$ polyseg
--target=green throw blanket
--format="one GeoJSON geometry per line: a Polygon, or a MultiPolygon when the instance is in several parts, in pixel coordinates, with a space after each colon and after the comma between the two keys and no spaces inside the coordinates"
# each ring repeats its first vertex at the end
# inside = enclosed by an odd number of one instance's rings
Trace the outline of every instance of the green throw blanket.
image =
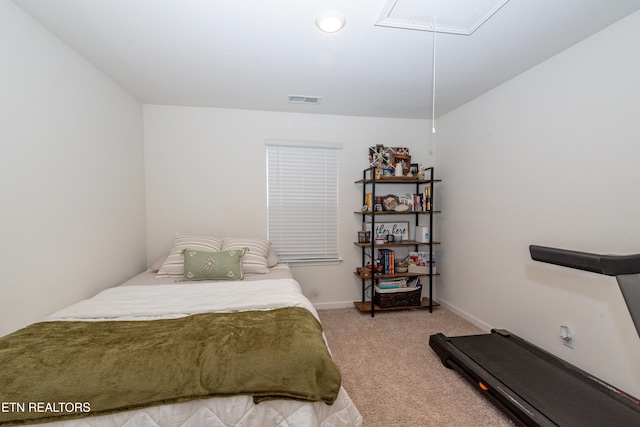
{"type": "Polygon", "coordinates": [[[331,405],[337,397],[341,381],[339,370],[333,362],[323,339],[321,325],[310,312],[302,308],[284,308],[267,311],[198,314],[176,319],[145,321],[116,321],[94,322],[62,321],[36,323],[0,339],[0,425],[33,423],[104,414],[200,398],[251,395],[257,403],[263,400],[286,398],[307,401],[322,401],[331,405]]]}

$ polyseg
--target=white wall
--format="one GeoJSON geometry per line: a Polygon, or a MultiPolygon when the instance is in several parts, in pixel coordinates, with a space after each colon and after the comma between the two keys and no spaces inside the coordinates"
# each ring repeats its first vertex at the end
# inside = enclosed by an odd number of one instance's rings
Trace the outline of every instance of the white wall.
{"type": "Polygon", "coordinates": [[[0,267],[0,336],[37,320],[66,305],[94,294],[99,290],[113,285],[142,270],[145,265],[145,216],[144,195],[142,105],[10,2],[2,1],[0,7],[0,115],[2,122],[0,129],[0,267]]]}
{"type": "Polygon", "coordinates": [[[343,302],[350,304],[361,297],[360,283],[352,273],[361,260],[361,253],[353,243],[361,226],[361,218],[354,214],[362,204],[361,187],[353,183],[362,177],[362,170],[368,166],[368,147],[377,144],[409,147],[414,161],[432,167],[435,157],[427,140],[431,122],[424,120],[408,120],[249,111],[224,109],[153,106],[146,105],[144,109],[147,206],[148,263],[152,262],[169,249],[174,232],[195,233],[216,236],[255,236],[266,238],[267,230],[265,139],[292,139],[343,142],[339,165],[340,211],[340,253],[344,260],[340,265],[331,266],[294,268],[294,274],[308,297],[316,304],[343,302]]]}
{"type": "Polygon", "coordinates": [[[535,244],[599,253],[631,254],[640,252],[640,169],[637,164],[640,157],[640,54],[640,13],[636,13],[438,120],[438,167],[442,183],[441,249],[438,268],[443,272],[438,289],[438,298],[484,326],[507,329],[631,393],[640,397],[640,341],[614,278],[531,261],[527,246],[535,244]],[[575,350],[562,345],[558,337],[560,325],[567,325],[576,333],[575,350]]]}

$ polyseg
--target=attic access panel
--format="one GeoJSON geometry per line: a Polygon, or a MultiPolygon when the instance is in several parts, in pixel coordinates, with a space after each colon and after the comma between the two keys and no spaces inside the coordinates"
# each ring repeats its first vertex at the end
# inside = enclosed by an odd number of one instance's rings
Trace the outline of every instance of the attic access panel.
{"type": "Polygon", "coordinates": [[[510,0],[389,0],[377,21],[374,25],[406,29],[429,31],[434,31],[434,25],[437,32],[455,34],[470,35],[510,0]]]}

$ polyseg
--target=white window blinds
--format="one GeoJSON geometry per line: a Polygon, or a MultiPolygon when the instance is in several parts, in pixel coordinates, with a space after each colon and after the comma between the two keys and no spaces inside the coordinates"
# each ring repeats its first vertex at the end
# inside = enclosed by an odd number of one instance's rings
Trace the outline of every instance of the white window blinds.
{"type": "Polygon", "coordinates": [[[291,263],[335,262],[339,260],[338,247],[338,151],[342,145],[338,143],[308,142],[267,140],[267,184],[268,216],[268,238],[276,250],[281,261],[291,263]]]}

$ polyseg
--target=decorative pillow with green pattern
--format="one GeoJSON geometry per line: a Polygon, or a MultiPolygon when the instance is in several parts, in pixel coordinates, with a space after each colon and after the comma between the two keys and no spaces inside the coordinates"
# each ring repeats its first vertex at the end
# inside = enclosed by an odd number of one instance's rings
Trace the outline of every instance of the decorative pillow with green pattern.
{"type": "Polygon", "coordinates": [[[227,251],[211,252],[205,252],[186,248],[182,252],[184,259],[184,272],[181,281],[216,280],[243,280],[242,258],[247,250],[243,249],[236,249],[227,251]]]}

